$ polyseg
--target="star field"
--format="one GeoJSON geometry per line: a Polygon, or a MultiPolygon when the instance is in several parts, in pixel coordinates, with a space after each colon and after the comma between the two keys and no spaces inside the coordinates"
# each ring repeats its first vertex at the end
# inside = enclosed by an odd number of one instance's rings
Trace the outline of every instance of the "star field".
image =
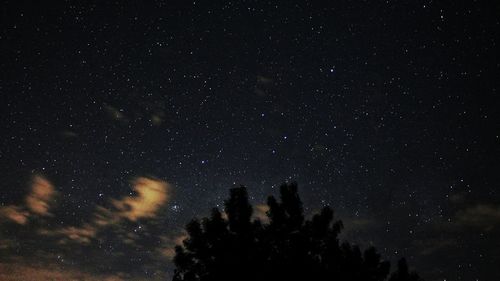
{"type": "Polygon", "coordinates": [[[284,181],[296,181],[308,215],[329,204],[346,226],[342,237],[366,245],[373,244],[390,260],[405,256],[425,280],[497,280],[500,276],[495,266],[500,260],[500,197],[498,192],[500,144],[498,81],[500,64],[497,51],[500,26],[497,4],[476,1],[468,3],[423,1],[413,3],[348,1],[335,1],[327,5],[295,1],[279,3],[261,1],[221,2],[204,1],[94,2],[24,3],[5,1],[1,4],[0,57],[0,279],[10,280],[13,272],[25,278],[100,280],[166,280],[171,277],[173,246],[183,238],[183,227],[191,218],[207,215],[212,206],[222,207],[232,185],[247,185],[252,202],[259,207],[284,181]]]}

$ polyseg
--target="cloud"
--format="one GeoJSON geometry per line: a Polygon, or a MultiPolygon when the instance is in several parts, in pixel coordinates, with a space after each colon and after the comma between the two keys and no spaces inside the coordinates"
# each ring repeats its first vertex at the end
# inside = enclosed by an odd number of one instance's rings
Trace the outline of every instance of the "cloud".
{"type": "Polygon", "coordinates": [[[265,223],[269,223],[269,216],[268,218],[267,213],[269,210],[269,206],[266,204],[259,204],[254,206],[253,218],[255,219],[259,219],[261,222],[265,223]]]}
{"type": "Polygon", "coordinates": [[[107,226],[107,225],[116,223],[119,221],[119,217],[107,208],[101,206],[97,206],[95,211],[94,214],[93,222],[96,226],[101,227],[107,226]]]}
{"type": "MultiPolygon", "coordinates": [[[[135,222],[141,219],[150,219],[156,217],[159,210],[162,206],[168,202],[171,186],[165,181],[148,177],[139,177],[132,180],[132,185],[135,195],[127,196],[120,199],[111,199],[112,208],[108,208],[101,206],[97,206],[91,218],[91,220],[81,226],[71,226],[58,229],[43,229],[40,234],[48,236],[63,236],[61,243],[72,242],[83,244],[90,244],[93,238],[97,238],[100,231],[111,225],[117,225],[124,220],[135,222]]],[[[124,233],[124,242],[133,243],[134,237],[133,233],[124,233]]]]}
{"type": "Polygon", "coordinates": [[[10,205],[5,207],[0,208],[0,217],[1,217],[21,225],[27,224],[29,213],[22,208],[17,206],[10,205]]]}
{"type": "Polygon", "coordinates": [[[82,244],[90,244],[92,239],[96,237],[98,228],[93,225],[87,223],[80,227],[72,226],[54,230],[44,230],[40,231],[40,234],[49,236],[60,235],[64,236],[66,239],[60,240],[61,244],[65,244],[66,242],[71,241],[76,242],[82,244]]]}
{"type": "Polygon", "coordinates": [[[462,193],[457,193],[453,194],[450,196],[449,197],[450,202],[456,204],[464,203],[466,198],[466,193],[464,192],[460,192],[462,193]]]}
{"type": "Polygon", "coordinates": [[[257,83],[258,85],[269,84],[273,82],[273,80],[274,79],[270,78],[264,76],[258,75],[257,78],[257,83]]]}
{"type": "Polygon", "coordinates": [[[458,226],[473,227],[477,227],[481,228],[485,230],[492,230],[495,226],[500,225],[500,206],[497,206],[489,204],[477,204],[477,205],[470,207],[464,209],[457,212],[456,219],[456,223],[458,226]]]}
{"type": "MultiPolygon", "coordinates": [[[[14,240],[10,239],[4,239],[0,237],[0,250],[3,250],[8,249],[12,247],[16,244],[14,240]]],[[[2,280],[1,278],[0,280],[2,280]]]]}
{"type": "Polygon", "coordinates": [[[422,256],[426,256],[448,249],[449,247],[453,247],[457,245],[456,239],[452,238],[428,238],[424,239],[417,239],[412,242],[412,244],[422,256]]]}
{"type": "Polygon", "coordinates": [[[164,115],[166,115],[162,112],[159,112],[152,114],[150,119],[152,124],[156,126],[160,126],[164,121],[164,115]]]}
{"type": "Polygon", "coordinates": [[[12,222],[22,225],[26,225],[31,215],[45,216],[49,216],[53,215],[49,211],[52,201],[57,193],[51,182],[42,176],[38,175],[32,178],[30,193],[25,198],[25,205],[9,205],[4,207],[0,207],[0,218],[6,219],[12,222]]]}
{"type": "Polygon", "coordinates": [[[165,236],[161,237],[163,244],[166,244],[166,247],[160,248],[159,250],[162,255],[172,261],[175,256],[175,246],[180,245],[182,245],[184,240],[188,238],[188,234],[185,232],[183,232],[173,237],[165,236]]]}
{"type": "MultiPolygon", "coordinates": [[[[269,211],[269,206],[266,204],[258,204],[254,206],[253,207],[252,219],[257,219],[261,221],[263,223],[269,223],[269,218],[267,215],[267,211],[269,211]]],[[[224,211],[222,211],[221,214],[222,218],[227,221],[229,218],[228,219],[228,214],[224,211]]]]}
{"type": "Polygon", "coordinates": [[[130,197],[126,197],[120,200],[113,200],[112,203],[117,210],[120,217],[126,218],[132,221],[136,221],[143,218],[153,218],[162,205],[166,203],[169,198],[169,194],[168,194],[170,187],[167,182],[155,179],[143,177],[139,177],[133,181],[133,189],[137,192],[137,196],[130,197]]]}
{"type": "Polygon", "coordinates": [[[61,137],[65,138],[66,139],[71,139],[78,138],[78,134],[76,132],[68,130],[65,130],[60,132],[61,137]]]}
{"type": "Polygon", "coordinates": [[[56,192],[52,184],[48,180],[41,176],[35,176],[32,181],[31,192],[26,198],[26,204],[28,208],[31,212],[42,216],[46,216],[51,215],[48,210],[50,206],[49,204],[52,199],[55,196],[56,192]]]}
{"type": "Polygon", "coordinates": [[[378,218],[374,216],[364,215],[358,215],[351,213],[344,212],[335,216],[333,221],[341,220],[343,225],[343,229],[340,236],[344,239],[350,240],[357,243],[366,243],[364,242],[372,243],[374,239],[378,239],[372,234],[377,231],[380,231],[383,226],[378,218]]]}
{"type": "Polygon", "coordinates": [[[130,280],[124,274],[108,275],[103,275],[93,274],[74,269],[66,269],[54,264],[48,266],[32,265],[25,264],[18,262],[14,263],[0,263],[0,280],[5,281],[32,280],[54,280],[61,281],[65,280],[104,281],[117,281],[130,280]]]}
{"type": "Polygon", "coordinates": [[[157,264],[168,264],[168,250],[164,248],[172,246],[170,256],[173,257],[173,248],[183,236],[172,236],[168,243],[164,239],[160,245],[156,241],[167,231],[158,219],[162,217],[160,212],[169,201],[171,196],[171,185],[165,181],[150,177],[139,177],[132,179],[127,196],[111,198],[106,204],[96,206],[87,219],[74,225],[65,225],[56,223],[57,227],[49,227],[48,222],[57,219],[53,217],[49,220],[44,219],[39,223],[32,223],[38,218],[52,216],[51,203],[57,193],[51,182],[41,176],[34,176],[31,182],[28,193],[21,203],[0,207],[0,222],[7,221],[26,226],[20,227],[13,227],[11,231],[0,233],[0,251],[7,250],[6,255],[0,262],[0,280],[106,280],[110,281],[127,280],[166,280],[168,273],[162,269],[158,269],[157,264]],[[79,265],[83,271],[70,265],[81,256],[89,257],[79,265]],[[106,270],[107,275],[99,275],[106,270]],[[16,253],[21,256],[16,260],[16,253]]]}
{"type": "Polygon", "coordinates": [[[127,121],[127,119],[122,109],[119,109],[110,105],[106,105],[105,103],[104,108],[107,113],[108,113],[109,117],[116,121],[127,121]]]}
{"type": "Polygon", "coordinates": [[[160,250],[161,254],[170,260],[173,260],[175,256],[176,252],[175,251],[175,246],[171,247],[167,247],[160,250]]]}

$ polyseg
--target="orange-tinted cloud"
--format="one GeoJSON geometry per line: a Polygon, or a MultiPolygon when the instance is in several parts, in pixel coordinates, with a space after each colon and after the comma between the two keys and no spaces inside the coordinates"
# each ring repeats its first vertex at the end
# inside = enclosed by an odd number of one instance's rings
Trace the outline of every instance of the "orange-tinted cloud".
{"type": "Polygon", "coordinates": [[[28,219],[29,213],[21,208],[21,207],[9,205],[9,206],[4,207],[0,208],[0,217],[4,218],[13,222],[23,225],[27,223],[28,219]]]}
{"type": "Polygon", "coordinates": [[[53,198],[56,192],[52,184],[48,180],[41,176],[35,176],[32,181],[31,191],[29,195],[25,199],[27,207],[31,212],[42,216],[46,216],[51,215],[49,211],[50,206],[50,202],[53,198]]]}
{"type": "Polygon", "coordinates": [[[97,206],[94,215],[93,223],[97,226],[99,227],[103,227],[109,225],[109,224],[113,224],[119,221],[119,219],[113,212],[106,208],[101,206],[97,206]]]}
{"type": "Polygon", "coordinates": [[[82,244],[90,244],[91,240],[96,237],[97,232],[97,228],[90,224],[84,224],[83,226],[79,227],[72,226],[54,230],[42,230],[39,234],[50,235],[48,236],[55,235],[62,235],[66,238],[60,241],[64,244],[69,241],[76,242],[82,244]]]}
{"type": "Polygon", "coordinates": [[[42,280],[65,281],[71,280],[94,281],[118,281],[131,280],[122,274],[110,275],[101,275],[93,274],[74,269],[66,269],[56,265],[44,266],[32,265],[28,265],[21,263],[0,263],[0,280],[5,281],[35,280],[42,280]]]}
{"type": "MultiPolygon", "coordinates": [[[[93,281],[98,280],[112,281],[135,280],[167,280],[168,274],[161,270],[154,271],[154,277],[132,273],[120,273],[105,275],[100,275],[83,268],[83,270],[62,265],[58,262],[52,264],[44,265],[32,262],[43,255],[45,261],[49,252],[53,260],[61,249],[61,255],[69,254],[67,249],[81,249],[86,252],[97,241],[104,241],[102,233],[114,235],[109,239],[118,239],[133,246],[142,236],[137,234],[126,221],[149,220],[158,216],[161,209],[169,200],[171,187],[167,182],[149,177],[137,177],[131,183],[131,187],[134,192],[128,196],[112,199],[105,205],[97,207],[86,222],[77,225],[52,228],[40,228],[40,224],[36,224],[26,229],[36,235],[41,235],[40,238],[43,243],[50,243],[57,241],[48,253],[43,249],[38,253],[33,253],[35,259],[27,259],[22,257],[0,261],[0,280],[4,281],[21,280],[83,280],[93,281]],[[53,237],[54,239],[43,240],[43,236],[48,237],[53,237]],[[57,248],[66,243],[68,247],[57,248]],[[72,248],[77,244],[82,247],[72,248]]],[[[34,176],[28,193],[20,204],[4,206],[0,207],[0,222],[9,221],[21,225],[27,225],[41,216],[51,216],[51,204],[57,193],[51,182],[42,176],[34,176]]],[[[11,240],[0,237],[0,250],[19,246],[19,242],[15,239],[11,240]]],[[[161,246],[150,249],[157,254],[154,258],[166,262],[167,258],[158,252],[161,246]]],[[[154,235],[159,235],[144,228],[140,232],[154,235]]],[[[142,227],[142,223],[137,226],[142,227]]]]}
{"type": "Polygon", "coordinates": [[[112,203],[117,210],[120,217],[126,218],[132,221],[136,221],[143,218],[151,218],[155,216],[160,207],[166,203],[169,198],[169,192],[170,186],[167,182],[160,180],[144,177],[138,177],[133,182],[133,188],[137,195],[132,197],[126,197],[120,200],[113,200],[112,203]]]}
{"type": "Polygon", "coordinates": [[[182,245],[183,241],[188,238],[188,234],[184,232],[174,237],[166,237],[168,236],[161,237],[163,243],[167,245],[166,247],[162,248],[159,250],[162,255],[172,261],[175,256],[175,246],[180,245],[182,245]]]}
{"type": "Polygon", "coordinates": [[[174,247],[167,247],[160,250],[161,254],[170,260],[173,260],[175,256],[176,252],[174,247]]]}
{"type": "Polygon", "coordinates": [[[264,223],[268,223],[269,221],[269,217],[268,219],[267,213],[269,210],[269,206],[266,204],[259,204],[255,206],[254,207],[253,217],[256,219],[260,219],[259,220],[264,223]]]}
{"type": "Polygon", "coordinates": [[[52,215],[49,211],[51,202],[56,194],[56,192],[52,183],[42,176],[37,175],[32,178],[30,193],[25,198],[25,205],[9,205],[4,207],[0,207],[0,218],[22,225],[25,225],[28,221],[31,215],[48,216],[52,215]]]}
{"type": "MultiPolygon", "coordinates": [[[[65,243],[70,241],[82,244],[89,244],[98,234],[99,230],[103,229],[111,225],[115,225],[119,223],[123,220],[137,221],[139,219],[148,218],[150,219],[156,216],[159,209],[168,202],[170,186],[166,181],[145,177],[138,177],[132,181],[132,186],[137,195],[129,196],[119,199],[112,199],[111,203],[114,208],[106,208],[102,206],[97,206],[95,211],[91,220],[82,226],[71,226],[53,230],[46,229],[39,232],[40,234],[50,236],[63,236],[61,243],[65,243]]],[[[125,235],[125,243],[133,243],[134,235],[125,235]]]]}

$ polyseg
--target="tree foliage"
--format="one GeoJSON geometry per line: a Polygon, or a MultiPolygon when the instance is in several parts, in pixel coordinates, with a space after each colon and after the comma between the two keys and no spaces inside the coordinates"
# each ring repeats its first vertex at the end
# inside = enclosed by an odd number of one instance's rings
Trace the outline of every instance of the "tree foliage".
{"type": "Polygon", "coordinates": [[[230,189],[230,197],[225,203],[225,211],[227,218],[217,209],[213,209],[210,217],[192,221],[185,227],[189,237],[183,241],[183,245],[176,246],[174,281],[211,281],[290,280],[384,281],[417,281],[421,280],[416,273],[409,272],[405,259],[399,261],[397,270],[389,277],[390,265],[388,261],[383,261],[375,248],[371,247],[363,251],[357,246],[346,242],[340,243],[338,236],[343,227],[342,221],[334,219],[334,211],[327,206],[309,220],[305,220],[302,203],[299,197],[296,184],[283,184],[280,188],[280,202],[271,195],[268,199],[269,210],[267,214],[270,223],[264,224],[259,219],[252,219],[252,210],[245,186],[230,189]]]}

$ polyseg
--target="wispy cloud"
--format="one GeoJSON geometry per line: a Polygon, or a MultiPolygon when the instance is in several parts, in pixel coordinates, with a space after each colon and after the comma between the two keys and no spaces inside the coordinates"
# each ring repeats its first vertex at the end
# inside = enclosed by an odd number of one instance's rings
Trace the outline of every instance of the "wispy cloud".
{"type": "Polygon", "coordinates": [[[25,204],[11,205],[0,207],[0,218],[22,225],[24,225],[28,222],[30,217],[35,215],[40,216],[49,216],[53,215],[49,211],[54,200],[53,200],[57,193],[52,183],[44,177],[40,175],[37,175],[32,178],[29,194],[25,198],[25,204]]]}
{"type": "Polygon", "coordinates": [[[162,236],[161,238],[162,242],[165,246],[159,249],[160,254],[172,261],[175,255],[175,246],[180,245],[182,245],[183,241],[188,238],[188,234],[184,232],[181,233],[172,237],[168,236],[162,236]]]}
{"type": "Polygon", "coordinates": [[[416,239],[412,242],[412,246],[415,247],[422,256],[426,256],[431,255],[437,252],[445,250],[450,247],[453,247],[457,245],[456,239],[452,238],[437,238],[433,237],[433,238],[420,239],[416,239]]]}
{"type": "Polygon", "coordinates": [[[108,114],[110,118],[116,121],[127,121],[127,119],[122,109],[119,109],[113,106],[105,104],[104,107],[105,110],[108,114]]]}
{"type": "Polygon", "coordinates": [[[150,118],[152,124],[156,126],[160,126],[164,121],[165,117],[163,112],[160,111],[160,112],[153,113],[150,118]]]}
{"type": "Polygon", "coordinates": [[[149,218],[154,217],[161,206],[166,203],[168,199],[168,193],[170,186],[164,181],[143,177],[133,180],[133,188],[137,195],[132,197],[126,197],[119,200],[112,200],[114,207],[118,210],[117,214],[121,217],[134,221],[143,218],[149,218]]]}
{"type": "MultiPolygon", "coordinates": [[[[72,226],[56,229],[45,229],[40,231],[40,234],[48,236],[62,236],[60,243],[73,242],[83,244],[90,244],[92,239],[96,239],[100,231],[112,225],[116,225],[125,220],[135,222],[141,219],[151,219],[157,216],[160,209],[169,201],[171,188],[170,184],[165,181],[148,177],[139,177],[132,180],[132,187],[135,194],[118,199],[111,199],[111,206],[108,208],[104,206],[97,206],[90,220],[79,226],[72,226]]],[[[127,242],[135,236],[125,234],[127,242]]]]}
{"type": "Polygon", "coordinates": [[[4,207],[0,208],[0,218],[2,218],[13,222],[22,225],[26,224],[28,220],[29,213],[21,207],[11,205],[4,207]]]}
{"type": "Polygon", "coordinates": [[[90,210],[88,219],[73,220],[71,226],[60,223],[61,210],[53,209],[53,202],[58,193],[51,182],[42,176],[34,176],[30,182],[29,191],[20,203],[0,207],[0,222],[11,222],[0,226],[10,230],[0,233],[0,250],[6,254],[0,258],[0,280],[105,280],[109,281],[134,280],[164,280],[168,277],[167,269],[161,266],[175,255],[174,247],[185,238],[185,234],[168,229],[162,223],[166,204],[170,201],[173,187],[166,181],[152,177],[136,177],[131,180],[129,189],[124,196],[111,198],[106,202],[90,210]],[[90,258],[83,260],[78,259],[82,255],[90,258]],[[77,259],[79,264],[72,265],[77,259]],[[110,275],[101,275],[105,271],[110,275]]]}
{"type": "Polygon", "coordinates": [[[48,180],[41,176],[35,176],[32,181],[31,189],[31,193],[26,197],[26,204],[28,208],[32,212],[39,215],[44,216],[52,215],[49,211],[51,201],[56,193],[53,185],[48,180]]]}
{"type": "Polygon", "coordinates": [[[61,244],[65,244],[70,241],[82,244],[90,244],[92,239],[96,237],[97,232],[98,228],[93,225],[87,223],[80,227],[73,226],[52,230],[44,229],[39,232],[40,234],[48,236],[61,236],[63,237],[60,241],[61,244]]]}
{"type": "Polygon", "coordinates": [[[258,219],[262,222],[265,223],[269,223],[269,216],[268,218],[267,213],[269,210],[269,206],[266,204],[257,204],[259,205],[255,205],[253,209],[253,217],[254,219],[258,219]]]}
{"type": "Polygon", "coordinates": [[[113,275],[93,274],[95,273],[86,272],[75,269],[65,268],[56,264],[51,264],[48,266],[25,264],[21,262],[16,262],[14,263],[0,263],[0,280],[5,281],[32,280],[55,280],[59,281],[68,280],[99,281],[113,281],[136,280],[141,280],[139,279],[132,279],[125,274],[119,273],[113,275]]]}
{"type": "Polygon", "coordinates": [[[464,209],[457,212],[456,219],[456,223],[458,226],[473,227],[477,227],[486,230],[490,230],[499,225],[500,225],[500,206],[489,204],[476,204],[478,205],[468,207],[464,209]]]}

